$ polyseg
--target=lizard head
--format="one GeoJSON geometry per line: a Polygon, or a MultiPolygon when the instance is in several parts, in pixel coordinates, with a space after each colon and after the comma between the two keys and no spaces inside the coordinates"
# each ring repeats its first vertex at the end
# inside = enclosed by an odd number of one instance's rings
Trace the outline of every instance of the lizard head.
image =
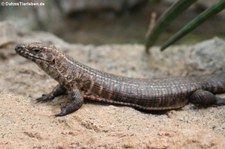
{"type": "Polygon", "coordinates": [[[30,60],[35,62],[36,64],[41,65],[54,65],[55,63],[55,58],[60,52],[55,49],[57,48],[49,46],[44,46],[43,44],[39,43],[32,43],[30,44],[21,44],[17,45],[15,49],[16,53],[30,60]]]}
{"type": "Polygon", "coordinates": [[[60,67],[67,64],[68,62],[68,57],[58,50],[53,46],[45,45],[42,43],[31,43],[29,44],[23,44],[17,45],[15,49],[16,53],[23,57],[30,60],[34,62],[43,70],[49,75],[57,81],[61,83],[65,82],[63,75],[67,74],[67,68],[65,67],[60,67]]]}

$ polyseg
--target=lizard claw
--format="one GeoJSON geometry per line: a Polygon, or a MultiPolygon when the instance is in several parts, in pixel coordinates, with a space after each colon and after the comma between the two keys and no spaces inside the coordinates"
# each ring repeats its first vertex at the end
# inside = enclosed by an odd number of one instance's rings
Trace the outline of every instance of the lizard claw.
{"type": "Polygon", "coordinates": [[[57,117],[63,116],[68,114],[67,105],[65,103],[61,103],[60,106],[61,112],[57,114],[54,115],[57,117]]]}
{"type": "Polygon", "coordinates": [[[65,112],[61,111],[60,113],[56,114],[55,113],[55,117],[59,117],[67,115],[65,112]]]}
{"type": "Polygon", "coordinates": [[[43,95],[35,100],[38,102],[46,102],[53,99],[55,98],[51,95],[53,94],[41,94],[43,95]]]}
{"type": "Polygon", "coordinates": [[[72,102],[72,103],[67,104],[63,103],[60,104],[60,106],[61,112],[55,115],[56,117],[63,116],[64,116],[73,112],[79,109],[81,105],[76,105],[76,104],[72,102]]]}

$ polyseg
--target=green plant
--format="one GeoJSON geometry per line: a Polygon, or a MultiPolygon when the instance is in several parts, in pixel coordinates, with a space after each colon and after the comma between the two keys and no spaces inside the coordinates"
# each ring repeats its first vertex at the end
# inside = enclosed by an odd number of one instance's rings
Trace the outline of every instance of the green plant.
{"type": "MultiPolygon", "coordinates": [[[[166,12],[161,15],[156,24],[153,28],[151,32],[147,38],[145,46],[146,48],[146,52],[149,52],[149,48],[154,45],[161,33],[163,32],[170,22],[171,22],[181,13],[191,6],[196,0],[179,0],[173,4],[166,12]]],[[[208,8],[192,20],[171,37],[162,45],[161,50],[165,50],[166,48],[174,43],[199,26],[205,21],[209,19],[212,16],[218,13],[224,9],[225,7],[225,0],[219,0],[219,1],[210,7],[208,8]]]]}

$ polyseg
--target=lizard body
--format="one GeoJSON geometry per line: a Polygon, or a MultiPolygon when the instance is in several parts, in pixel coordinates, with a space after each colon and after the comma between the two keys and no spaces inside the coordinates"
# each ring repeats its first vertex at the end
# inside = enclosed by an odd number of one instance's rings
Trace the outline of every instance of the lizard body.
{"type": "Polygon", "coordinates": [[[61,105],[61,112],[55,115],[58,116],[63,116],[78,110],[82,105],[84,99],[129,106],[140,109],[152,111],[153,110],[168,110],[181,108],[189,102],[202,105],[213,105],[211,104],[221,105],[225,105],[225,99],[215,96],[215,94],[225,93],[225,78],[224,74],[211,75],[191,77],[179,77],[156,79],[143,79],[124,77],[111,74],[94,69],[84,65],[72,59],[71,57],[67,56],[52,46],[45,46],[39,43],[34,43],[30,44],[24,44],[18,45],[15,49],[18,54],[34,62],[49,75],[59,83],[53,90],[51,93],[41,95],[43,96],[37,99],[39,101],[48,101],[53,99],[58,96],[65,94],[71,99],[71,103],[65,105],[61,105]]]}

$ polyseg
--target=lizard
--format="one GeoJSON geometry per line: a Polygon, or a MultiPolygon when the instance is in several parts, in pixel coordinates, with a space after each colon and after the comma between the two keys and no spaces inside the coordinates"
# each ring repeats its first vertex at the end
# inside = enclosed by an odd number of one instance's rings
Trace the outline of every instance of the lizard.
{"type": "Polygon", "coordinates": [[[225,105],[225,99],[216,95],[218,94],[225,93],[225,76],[223,73],[208,75],[181,77],[171,77],[155,79],[135,78],[120,76],[105,72],[92,68],[81,63],[68,56],[54,46],[48,46],[42,43],[29,43],[25,44],[18,44],[15,48],[16,53],[23,57],[27,58],[35,63],[50,76],[58,82],[58,84],[49,94],[44,94],[40,97],[36,99],[39,102],[44,102],[53,100],[56,96],[65,95],[70,99],[70,102],[66,104],[60,104],[61,111],[54,116],[64,116],[78,110],[83,104],[84,100],[90,100],[119,105],[129,106],[137,109],[151,111],[162,111],[182,108],[184,106],[189,103],[206,106],[213,105],[225,105]]]}

